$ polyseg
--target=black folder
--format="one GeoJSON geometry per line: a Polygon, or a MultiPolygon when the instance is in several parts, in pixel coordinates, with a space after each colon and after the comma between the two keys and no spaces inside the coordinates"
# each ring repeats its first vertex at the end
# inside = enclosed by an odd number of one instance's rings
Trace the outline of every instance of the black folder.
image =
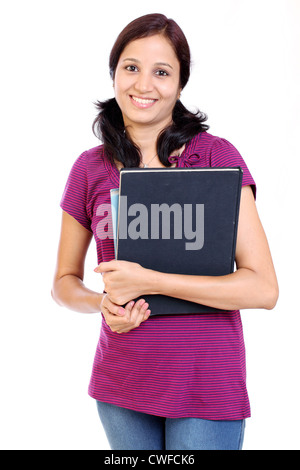
{"type": "MultiPolygon", "coordinates": [[[[136,262],[147,268],[161,272],[193,275],[220,276],[233,272],[234,268],[235,254],[240,198],[242,182],[242,171],[241,167],[227,168],[214,167],[208,168],[127,168],[121,170],[120,177],[116,255],[117,259],[136,262]]],[[[149,303],[151,315],[211,313],[224,311],[215,308],[184,300],[162,295],[141,296],[149,303]]]]}

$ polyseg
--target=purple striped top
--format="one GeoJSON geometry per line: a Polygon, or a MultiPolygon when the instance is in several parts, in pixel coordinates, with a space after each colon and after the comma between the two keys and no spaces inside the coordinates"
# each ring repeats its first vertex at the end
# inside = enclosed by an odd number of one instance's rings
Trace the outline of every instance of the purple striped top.
{"type": "MultiPolygon", "coordinates": [[[[174,418],[183,417],[195,417],[214,420],[235,420],[250,417],[250,407],[246,384],[245,350],[242,325],[239,311],[214,314],[199,314],[150,317],[137,328],[125,334],[112,333],[102,316],[100,336],[95,355],[89,389],[89,395],[98,400],[134,410],[155,415],[174,418]]],[[[96,213],[99,205],[110,202],[110,189],[119,187],[119,170],[105,157],[103,146],[101,145],[82,153],[73,165],[62,197],[61,208],[72,216],[89,231],[93,232],[96,241],[98,262],[114,260],[114,247],[112,238],[99,239],[97,235],[97,225],[102,217],[96,213]]],[[[243,170],[243,186],[250,185],[256,190],[254,181],[242,157],[233,145],[223,138],[216,137],[203,131],[188,142],[184,151],[180,157],[172,157],[178,167],[190,167],[241,166],[243,170]]]]}

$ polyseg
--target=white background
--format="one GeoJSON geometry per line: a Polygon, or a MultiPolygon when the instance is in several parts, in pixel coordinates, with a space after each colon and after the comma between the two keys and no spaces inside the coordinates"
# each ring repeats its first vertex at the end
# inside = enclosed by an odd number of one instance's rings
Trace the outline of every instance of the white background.
{"type": "MultiPolygon", "coordinates": [[[[247,421],[244,449],[300,449],[300,440],[298,428],[299,414],[299,194],[298,190],[299,152],[299,38],[300,0],[200,0],[184,2],[154,0],[150,2],[85,0],[13,0],[1,3],[0,25],[1,55],[1,268],[1,388],[0,445],[2,449],[107,449],[107,442],[99,421],[94,400],[86,394],[100,326],[100,315],[84,315],[60,308],[52,300],[50,295],[60,229],[60,199],[71,166],[81,152],[99,144],[90,128],[96,112],[92,102],[109,98],[114,94],[108,72],[108,55],[117,35],[129,21],[144,14],[159,12],[175,19],[186,34],[192,51],[193,69],[190,81],[181,98],[187,107],[198,107],[209,115],[210,133],[229,139],[241,152],[257,183],[257,205],[271,248],[280,286],[280,298],[274,311],[252,310],[242,311],[248,364],[248,387],[252,408],[252,418],[247,421]]],[[[86,263],[86,284],[92,289],[101,289],[99,276],[93,272],[96,262],[95,246],[93,242],[86,263]]]]}

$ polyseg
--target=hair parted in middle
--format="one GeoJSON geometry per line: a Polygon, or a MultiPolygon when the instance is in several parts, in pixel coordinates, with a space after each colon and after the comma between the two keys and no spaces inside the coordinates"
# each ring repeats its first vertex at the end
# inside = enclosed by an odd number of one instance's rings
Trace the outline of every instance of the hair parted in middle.
{"type": "MultiPolygon", "coordinates": [[[[110,75],[113,81],[120,56],[127,45],[135,40],[159,34],[163,35],[170,43],[180,64],[180,89],[184,88],[189,80],[191,63],[190,49],[184,33],[175,21],[161,14],[149,14],[136,19],[129,23],[118,36],[111,51],[109,59],[109,69],[110,75]]],[[[103,141],[105,153],[112,163],[115,159],[120,162],[126,167],[140,167],[141,155],[139,148],[131,141],[130,137],[126,135],[122,113],[115,97],[103,102],[97,101],[96,106],[98,114],[93,124],[93,132],[99,139],[103,141]]],[[[207,119],[206,115],[199,111],[193,113],[185,108],[181,101],[177,100],[173,110],[173,121],[171,125],[162,131],[157,140],[157,154],[162,164],[167,167],[172,166],[169,157],[173,151],[179,149],[198,133],[209,129],[208,124],[203,124],[207,119]]]]}

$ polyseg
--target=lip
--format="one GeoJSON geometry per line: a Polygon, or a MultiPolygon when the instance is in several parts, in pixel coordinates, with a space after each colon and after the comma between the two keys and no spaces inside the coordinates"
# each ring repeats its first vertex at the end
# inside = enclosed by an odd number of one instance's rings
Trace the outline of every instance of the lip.
{"type": "Polygon", "coordinates": [[[152,107],[158,100],[149,98],[141,97],[134,95],[129,95],[131,101],[137,108],[142,109],[147,109],[152,107]]]}

